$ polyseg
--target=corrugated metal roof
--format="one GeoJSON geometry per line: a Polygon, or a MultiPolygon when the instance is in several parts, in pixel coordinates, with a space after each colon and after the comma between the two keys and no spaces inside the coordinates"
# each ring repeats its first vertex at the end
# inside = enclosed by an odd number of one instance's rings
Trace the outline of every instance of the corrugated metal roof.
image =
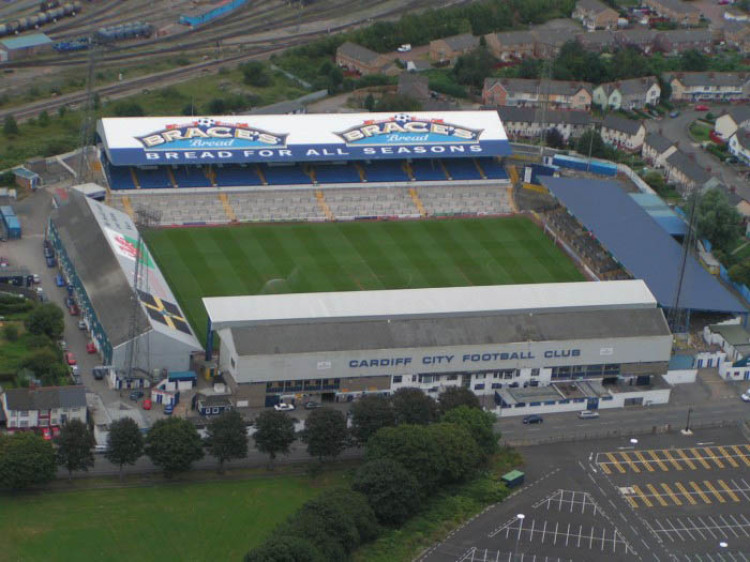
{"type": "Polygon", "coordinates": [[[451,315],[485,315],[489,312],[499,313],[578,310],[593,308],[612,308],[616,309],[656,307],[656,300],[642,281],[624,280],[595,283],[585,282],[414,289],[288,294],[226,297],[208,297],[202,299],[214,329],[232,326],[243,326],[265,324],[285,324],[353,319],[364,320],[370,319],[423,318],[451,315]]]}
{"type": "Polygon", "coordinates": [[[0,44],[8,50],[14,50],[51,44],[52,40],[47,35],[42,33],[37,34],[23,35],[18,37],[14,37],[6,39],[0,40],[0,44]]]}
{"type": "MultiPolygon", "coordinates": [[[[541,177],[542,182],[568,209],[584,226],[594,234],[619,262],[623,264],[635,277],[643,279],[663,307],[670,308],[674,306],[683,251],[681,246],[664,230],[630,197],[615,182],[577,178],[563,178],[541,177]]],[[[736,313],[746,311],[745,306],[701,266],[692,256],[688,255],[679,305],[693,310],[736,313]]]]}

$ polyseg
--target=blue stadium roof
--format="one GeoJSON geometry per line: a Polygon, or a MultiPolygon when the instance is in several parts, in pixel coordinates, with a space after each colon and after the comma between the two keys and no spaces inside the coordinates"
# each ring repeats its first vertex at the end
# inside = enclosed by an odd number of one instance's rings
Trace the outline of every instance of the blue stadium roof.
{"type": "MultiPolygon", "coordinates": [[[[632,275],[645,281],[661,306],[668,308],[674,306],[682,257],[682,247],[664,230],[630,197],[615,182],[589,179],[540,177],[541,181],[568,210],[589,230],[596,236],[607,249],[632,275]]],[[[679,306],[693,310],[734,313],[747,312],[746,307],[715,278],[709,273],[690,255],[686,265],[679,306]]]]}
{"type": "Polygon", "coordinates": [[[634,193],[629,195],[665,230],[672,236],[685,236],[688,230],[685,221],[658,196],[653,194],[643,193],[634,193]]]}

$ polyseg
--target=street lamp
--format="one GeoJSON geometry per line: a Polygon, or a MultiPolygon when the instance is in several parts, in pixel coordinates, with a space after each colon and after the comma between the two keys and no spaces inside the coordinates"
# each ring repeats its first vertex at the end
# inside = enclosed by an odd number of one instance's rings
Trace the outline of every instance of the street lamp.
{"type": "Polygon", "coordinates": [[[519,522],[519,528],[515,544],[514,545],[513,558],[513,562],[517,559],[518,544],[520,541],[522,531],[523,521],[525,519],[525,515],[522,513],[520,513],[516,516],[519,522]]]}
{"type": "Polygon", "coordinates": [[[690,432],[690,416],[691,418],[692,409],[693,408],[689,407],[687,417],[685,432],[688,433],[690,432]]]}
{"type": "Polygon", "coordinates": [[[727,548],[729,546],[727,542],[725,541],[723,541],[719,543],[719,546],[723,549],[727,548]]]}

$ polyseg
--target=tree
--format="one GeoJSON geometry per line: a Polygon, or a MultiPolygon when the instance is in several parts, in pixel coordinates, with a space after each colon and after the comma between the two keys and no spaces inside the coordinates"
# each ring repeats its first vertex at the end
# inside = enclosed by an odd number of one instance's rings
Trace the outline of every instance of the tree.
{"type": "Polygon", "coordinates": [[[726,195],[718,189],[710,189],[702,195],[697,203],[696,214],[696,227],[699,237],[708,239],[712,246],[728,253],[741,234],[741,217],[736,208],[731,205],[726,195]]]}
{"type": "Polygon", "coordinates": [[[374,111],[375,107],[375,101],[373,96],[372,93],[368,93],[364,101],[364,108],[371,112],[374,111]]]}
{"type": "Polygon", "coordinates": [[[119,471],[120,481],[123,477],[123,466],[127,464],[132,465],[143,455],[144,445],[143,434],[135,421],[130,418],[123,418],[110,423],[107,445],[107,449],[104,456],[108,460],[114,464],[119,466],[119,471]]]}
{"type": "Polygon", "coordinates": [[[565,147],[565,140],[562,134],[556,127],[550,127],[546,132],[545,137],[545,141],[548,147],[552,148],[561,149],[565,147]]]}
{"type": "Polygon", "coordinates": [[[645,182],[656,191],[660,193],[664,190],[666,186],[666,182],[663,175],[660,173],[655,171],[651,171],[646,174],[644,178],[645,182]]]}
{"type": "Polygon", "coordinates": [[[497,420],[495,414],[463,405],[448,411],[443,417],[441,421],[462,426],[466,428],[485,456],[489,456],[497,452],[498,447],[497,443],[499,435],[494,433],[494,425],[497,420]]]}
{"type": "Polygon", "coordinates": [[[310,455],[318,458],[321,462],[325,458],[335,458],[345,449],[348,437],[346,418],[342,412],[330,408],[324,407],[311,412],[306,421],[302,439],[307,445],[307,450],[310,455]]]}
{"type": "Polygon", "coordinates": [[[576,143],[576,151],[583,155],[588,156],[589,154],[593,157],[606,158],[609,156],[609,150],[598,131],[592,130],[588,130],[583,133],[576,143]]]}
{"type": "Polygon", "coordinates": [[[440,412],[444,414],[449,411],[460,406],[466,406],[472,408],[481,408],[479,398],[468,388],[461,386],[453,386],[445,389],[438,397],[438,401],[440,412]]]}
{"type": "Polygon", "coordinates": [[[369,438],[373,435],[381,428],[395,425],[395,415],[389,398],[382,395],[373,394],[363,396],[361,399],[353,403],[350,410],[351,414],[351,432],[356,441],[361,445],[365,444],[369,438]]]}
{"type": "Polygon", "coordinates": [[[708,69],[709,61],[707,56],[698,50],[693,49],[687,50],[681,53],[680,58],[680,68],[682,71],[693,72],[701,72],[708,69]]]}
{"type": "Polygon", "coordinates": [[[243,80],[245,84],[258,87],[268,87],[271,83],[271,77],[263,63],[256,61],[251,61],[240,65],[241,72],[243,73],[243,80]]]}
{"type": "Polygon", "coordinates": [[[3,327],[3,337],[9,342],[14,342],[18,340],[19,336],[19,329],[17,325],[9,323],[3,327]]]}
{"type": "Polygon", "coordinates": [[[17,123],[13,115],[7,115],[4,120],[3,128],[3,132],[5,136],[14,136],[19,134],[19,128],[17,123]]]}
{"type": "Polygon", "coordinates": [[[244,420],[240,413],[235,410],[229,410],[214,418],[209,424],[207,429],[208,433],[207,444],[209,453],[219,461],[219,473],[224,473],[224,462],[234,459],[246,458],[248,453],[248,445],[246,425],[244,420]]]}
{"type": "Polygon", "coordinates": [[[481,88],[486,77],[492,74],[493,67],[497,61],[489,52],[485,47],[479,47],[471,52],[458,58],[453,70],[453,73],[459,83],[472,86],[476,88],[481,88]]]}
{"type": "Polygon", "coordinates": [[[327,562],[322,556],[316,546],[310,541],[306,539],[294,536],[282,535],[284,536],[273,536],[261,545],[248,553],[244,558],[244,562],[327,562]]]}
{"type": "Polygon", "coordinates": [[[57,439],[57,462],[67,470],[71,480],[73,471],[80,470],[86,471],[94,465],[93,447],[95,446],[95,439],[91,432],[85,423],[77,419],[73,419],[65,423],[60,430],[60,434],[57,439]]]}
{"type": "Polygon", "coordinates": [[[255,422],[256,431],[253,436],[257,449],[261,452],[269,455],[269,466],[271,466],[278,453],[288,454],[292,444],[296,439],[293,420],[285,413],[270,409],[262,411],[255,422]]]}
{"type": "Polygon", "coordinates": [[[394,460],[385,458],[367,462],[357,470],[352,485],[353,489],[364,494],[378,519],[382,524],[397,527],[418,511],[420,502],[419,493],[419,486],[416,479],[399,463],[394,460]]]}
{"type": "Polygon", "coordinates": [[[120,101],[114,107],[113,112],[116,117],[137,117],[146,115],[144,109],[137,103],[133,101],[120,101]]]}
{"type": "Polygon", "coordinates": [[[422,108],[422,104],[417,100],[411,97],[397,94],[384,94],[376,104],[376,111],[386,112],[407,111],[420,111],[422,108]]]}
{"type": "Polygon", "coordinates": [[[730,267],[728,271],[730,277],[733,282],[745,285],[750,287],[750,261],[746,260],[735,264],[730,267]]]}
{"type": "Polygon", "coordinates": [[[145,453],[151,460],[153,464],[162,468],[165,476],[169,478],[177,474],[190,470],[192,463],[204,457],[201,437],[193,424],[187,420],[173,417],[159,420],[155,422],[146,437],[145,446],[145,453]]]}
{"type": "Polygon", "coordinates": [[[428,396],[421,389],[405,387],[398,390],[393,394],[391,400],[396,418],[396,424],[410,424],[423,425],[431,423],[436,419],[437,413],[437,405],[434,399],[428,396]]]}
{"type": "Polygon", "coordinates": [[[21,489],[52,481],[55,477],[57,469],[54,450],[51,443],[31,432],[24,432],[10,436],[0,435],[0,487],[14,489],[21,489]]]}
{"type": "Polygon", "coordinates": [[[46,127],[49,125],[50,121],[49,115],[46,110],[44,110],[39,114],[38,119],[38,124],[42,127],[46,127]]]}
{"type": "Polygon", "coordinates": [[[38,349],[26,357],[22,363],[22,366],[32,371],[36,377],[42,379],[47,384],[53,384],[61,377],[67,374],[67,367],[61,363],[56,351],[54,351],[48,347],[44,347],[38,349]]]}
{"type": "Polygon", "coordinates": [[[64,315],[62,310],[56,303],[43,303],[34,308],[28,316],[26,320],[26,326],[28,331],[33,334],[43,334],[55,340],[60,338],[64,329],[64,315]]]}
{"type": "Polygon", "coordinates": [[[442,458],[440,476],[440,482],[444,484],[456,483],[463,481],[471,475],[483,460],[482,452],[466,426],[448,423],[441,423],[426,426],[427,438],[437,443],[440,449],[442,458]]]}

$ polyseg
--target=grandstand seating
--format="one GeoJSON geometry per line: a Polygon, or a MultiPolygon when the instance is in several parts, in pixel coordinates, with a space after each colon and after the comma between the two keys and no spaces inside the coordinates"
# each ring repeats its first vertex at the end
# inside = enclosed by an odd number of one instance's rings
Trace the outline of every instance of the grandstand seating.
{"type": "Polygon", "coordinates": [[[206,176],[202,168],[193,166],[182,166],[173,170],[174,177],[176,182],[179,187],[211,187],[212,185],[211,181],[206,176]]]}
{"type": "Polygon", "coordinates": [[[351,164],[342,165],[332,164],[319,164],[314,166],[315,176],[317,181],[322,184],[341,183],[360,183],[361,179],[359,175],[359,171],[351,164]]]}
{"type": "Polygon", "coordinates": [[[139,168],[135,169],[139,184],[143,188],[170,188],[174,187],[171,182],[166,169],[162,167],[156,167],[152,168],[139,168]]]}
{"type": "Polygon", "coordinates": [[[451,186],[447,188],[443,186],[430,187],[420,186],[417,190],[421,201],[429,216],[440,216],[460,214],[475,214],[479,215],[490,214],[506,214],[512,211],[509,189],[490,186],[475,185],[477,186],[451,186]]]}
{"type": "Polygon", "coordinates": [[[246,186],[261,185],[262,183],[260,178],[256,171],[255,165],[249,166],[227,166],[215,168],[217,185],[222,186],[246,186]]]}
{"type": "Polygon", "coordinates": [[[228,194],[228,201],[235,213],[237,220],[241,222],[247,222],[258,221],[263,222],[304,220],[309,221],[322,221],[327,219],[318,205],[314,190],[297,190],[293,191],[258,191],[243,193],[234,193],[228,194]]]}
{"type": "Polygon", "coordinates": [[[127,167],[113,166],[106,164],[104,168],[109,184],[112,189],[121,189],[123,190],[136,188],[131,173],[130,168],[127,167]]]}
{"type": "Polygon", "coordinates": [[[398,182],[409,181],[409,178],[403,168],[403,162],[398,160],[370,161],[363,166],[365,171],[365,176],[368,182],[398,182]]]}
{"type": "Polygon", "coordinates": [[[304,171],[300,166],[294,165],[262,165],[261,170],[269,185],[286,185],[311,184],[312,180],[304,171]]]}
{"type": "Polygon", "coordinates": [[[354,219],[358,217],[385,217],[418,218],[420,214],[408,193],[408,188],[380,188],[375,187],[364,189],[360,188],[344,189],[333,189],[325,191],[325,200],[333,216],[339,220],[354,219]]]}
{"type": "Polygon", "coordinates": [[[479,158],[477,159],[488,180],[489,179],[493,179],[508,180],[508,175],[503,166],[493,158],[479,158]]]}
{"type": "Polygon", "coordinates": [[[443,169],[437,161],[425,159],[419,159],[411,162],[411,166],[414,176],[417,181],[445,181],[448,179],[445,174],[443,169]]]}
{"type": "Polygon", "coordinates": [[[478,180],[483,179],[480,174],[473,160],[472,159],[456,158],[449,158],[442,160],[448,170],[453,180],[478,180]]]}

